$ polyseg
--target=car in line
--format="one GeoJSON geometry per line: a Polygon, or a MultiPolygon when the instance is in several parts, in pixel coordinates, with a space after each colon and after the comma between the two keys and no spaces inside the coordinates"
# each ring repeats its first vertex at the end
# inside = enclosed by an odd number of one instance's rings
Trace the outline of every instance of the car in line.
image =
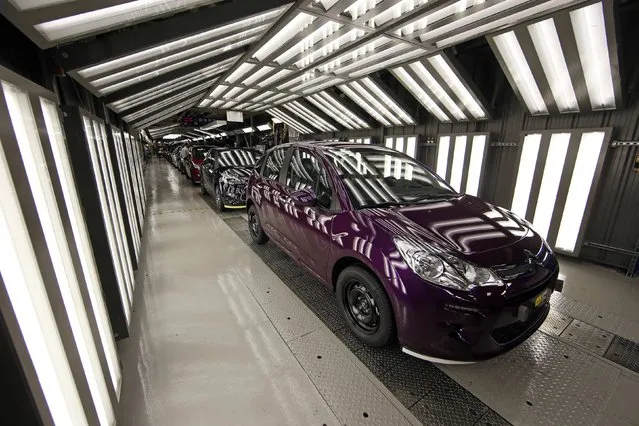
{"type": "Polygon", "coordinates": [[[201,170],[202,164],[208,151],[215,147],[211,145],[193,145],[190,146],[187,154],[183,160],[185,174],[187,179],[191,180],[194,185],[200,183],[201,177],[201,170]]]}
{"type": "Polygon", "coordinates": [[[270,239],[335,293],[336,301],[352,332],[368,346],[384,347],[398,340],[404,352],[429,361],[447,363],[467,363],[493,357],[521,344],[542,324],[549,312],[551,293],[562,289],[557,259],[549,246],[527,222],[506,209],[487,203],[474,196],[459,193],[427,167],[405,154],[380,146],[330,142],[300,143],[279,145],[266,152],[249,178],[247,205],[249,231],[254,243],[263,244],[270,239]]]}
{"type": "Polygon", "coordinates": [[[246,148],[214,148],[208,152],[202,165],[201,174],[201,186],[203,193],[212,195],[215,200],[216,210],[221,211],[228,209],[244,209],[246,204],[246,190],[248,179],[256,163],[262,154],[258,151],[246,148]]]}

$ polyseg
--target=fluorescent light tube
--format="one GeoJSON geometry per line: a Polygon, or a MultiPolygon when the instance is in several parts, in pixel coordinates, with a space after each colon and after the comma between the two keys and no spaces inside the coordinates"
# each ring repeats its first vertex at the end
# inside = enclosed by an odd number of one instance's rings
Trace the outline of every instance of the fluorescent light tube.
{"type": "Polygon", "coordinates": [[[243,128],[242,131],[247,134],[249,133],[253,133],[254,131],[255,130],[251,127],[246,127],[248,128],[243,128]]]}
{"type": "Polygon", "coordinates": [[[210,0],[136,0],[109,7],[100,8],[92,11],[38,24],[33,27],[49,41],[54,41],[84,35],[103,32],[124,25],[128,25],[145,20],[206,4],[210,0]]]}
{"type": "MultiPolygon", "coordinates": [[[[412,158],[416,158],[417,138],[413,136],[407,138],[407,144],[405,153],[412,158]]],[[[366,139],[364,143],[367,143],[366,140],[368,140],[368,145],[369,143],[370,145],[370,138],[366,139]]]]}
{"type": "MultiPolygon", "coordinates": [[[[411,117],[406,114],[396,103],[369,78],[363,78],[361,83],[380,99],[384,104],[384,109],[382,109],[388,113],[387,117],[392,121],[399,125],[404,124],[415,124],[411,117]],[[398,113],[399,118],[392,112],[394,111],[398,113]],[[400,121],[404,119],[404,123],[400,121]]],[[[364,90],[365,94],[369,96],[365,89],[364,90]]],[[[360,83],[355,82],[356,85],[360,83]]]]}
{"type": "Polygon", "coordinates": [[[448,161],[450,145],[450,136],[443,136],[439,138],[438,149],[438,153],[436,167],[436,172],[442,179],[446,180],[447,169],[448,165],[448,161]]]}
{"type": "Polygon", "coordinates": [[[342,85],[337,87],[341,88],[340,89],[371,116],[382,124],[387,127],[391,127],[392,126],[391,122],[387,120],[384,116],[379,113],[377,107],[382,107],[379,103],[374,101],[370,103],[370,95],[368,95],[366,101],[348,85],[342,85]]]}
{"type": "Polygon", "coordinates": [[[486,135],[475,135],[472,140],[472,145],[466,186],[465,193],[471,195],[476,196],[478,195],[480,179],[483,162],[486,143],[486,135]]]}
{"type": "Polygon", "coordinates": [[[451,174],[450,184],[457,192],[461,192],[461,186],[466,149],[467,141],[467,136],[463,135],[464,136],[456,136],[455,141],[453,155],[453,161],[452,165],[451,174]]]}
{"type": "Polygon", "coordinates": [[[605,135],[603,132],[584,132],[581,139],[579,148],[560,225],[555,246],[560,249],[571,253],[575,251],[580,230],[583,224],[583,219],[587,202],[591,192],[596,169],[605,135]]]}
{"type": "Polygon", "coordinates": [[[444,80],[450,88],[461,101],[475,119],[483,119],[487,118],[486,114],[482,108],[472,95],[467,87],[462,82],[457,75],[443,57],[441,54],[427,59],[444,80]]]}
{"type": "Polygon", "coordinates": [[[550,87],[554,98],[560,112],[578,112],[579,108],[578,104],[559,38],[554,23],[553,19],[548,19],[528,26],[528,30],[550,87]]]}
{"type": "Polygon", "coordinates": [[[249,63],[243,63],[225,79],[226,82],[232,84],[236,82],[243,77],[253,69],[256,65],[249,63]]]}
{"type": "Polygon", "coordinates": [[[468,119],[461,109],[457,105],[450,96],[437,81],[421,62],[415,62],[409,65],[409,66],[429,89],[431,92],[457,120],[463,121],[468,119]]]}
{"type": "Polygon", "coordinates": [[[545,239],[547,238],[555,205],[556,198],[562,175],[564,163],[570,141],[571,133],[556,133],[551,136],[550,142],[536,206],[533,222],[536,231],[545,239]]]}
{"type": "Polygon", "coordinates": [[[252,86],[253,84],[254,83],[263,77],[267,74],[271,72],[276,69],[273,67],[267,66],[263,66],[249,75],[249,76],[245,78],[244,83],[244,85],[248,86],[252,86]]]}
{"type": "Polygon", "coordinates": [[[16,87],[3,82],[2,86],[5,96],[7,107],[28,181],[53,267],[55,276],[81,363],[100,424],[105,426],[115,423],[115,412],[110,400],[105,378],[102,371],[96,345],[91,330],[88,315],[82,297],[80,286],[62,217],[47,168],[43,166],[46,162],[28,95],[16,87]]]}
{"type": "Polygon", "coordinates": [[[532,187],[532,182],[534,174],[541,141],[541,134],[527,134],[524,139],[513,198],[511,210],[520,217],[525,219],[527,211],[530,194],[532,187]]]}
{"type": "Polygon", "coordinates": [[[266,124],[262,125],[258,125],[257,127],[258,131],[269,131],[271,130],[271,126],[269,124],[266,124]]]}
{"type": "Polygon", "coordinates": [[[493,40],[506,66],[507,70],[512,77],[514,83],[529,111],[533,114],[547,114],[548,110],[519,43],[513,31],[508,32],[494,37],[493,40]]]}
{"type": "Polygon", "coordinates": [[[616,106],[606,31],[602,1],[570,12],[570,16],[590,100],[592,109],[594,110],[615,108],[616,106]]]}
{"type": "Polygon", "coordinates": [[[403,67],[401,67],[391,71],[398,79],[429,112],[442,122],[450,122],[451,120],[446,114],[421,87],[403,67]]]}
{"type": "Polygon", "coordinates": [[[348,129],[353,129],[358,128],[352,121],[345,117],[337,111],[329,104],[323,99],[317,95],[312,95],[308,97],[307,96],[307,100],[312,103],[318,108],[338,122],[343,126],[348,129]]]}
{"type": "Polygon", "coordinates": [[[355,114],[345,106],[338,100],[327,92],[321,92],[317,94],[329,104],[331,105],[352,121],[356,123],[361,128],[370,128],[370,125],[355,114]]]}
{"type": "Polygon", "coordinates": [[[280,30],[276,34],[271,37],[253,54],[253,58],[257,59],[261,61],[274,52],[278,48],[297,34],[302,31],[314,21],[315,21],[316,17],[306,13],[300,12],[292,19],[280,30]]]}

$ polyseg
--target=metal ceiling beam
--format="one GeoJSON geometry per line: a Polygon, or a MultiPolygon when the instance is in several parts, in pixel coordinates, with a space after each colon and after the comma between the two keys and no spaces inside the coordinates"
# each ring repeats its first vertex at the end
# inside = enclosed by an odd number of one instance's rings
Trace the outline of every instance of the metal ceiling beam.
{"type": "Polygon", "coordinates": [[[26,10],[21,12],[28,20],[34,24],[51,21],[84,13],[91,12],[96,10],[126,4],[132,0],[83,0],[79,1],[63,2],[44,7],[40,7],[35,9],[26,10]]]}
{"type": "MultiPolygon", "coordinates": [[[[229,51],[217,56],[183,67],[176,70],[142,82],[132,85],[107,95],[104,100],[108,103],[127,97],[159,85],[184,76],[220,62],[238,55],[242,55],[249,47],[243,47],[229,51]]],[[[210,77],[212,78],[223,73],[223,72],[210,77]]]]}
{"type": "Polygon", "coordinates": [[[162,93],[158,93],[158,96],[151,99],[140,104],[122,109],[117,113],[121,116],[124,116],[132,114],[136,112],[152,106],[156,104],[160,103],[166,99],[176,96],[193,89],[204,84],[204,81],[198,81],[185,86],[181,87],[162,93]]]}
{"type": "Polygon", "coordinates": [[[87,42],[76,42],[48,51],[57,64],[67,71],[82,68],[130,54],[178,39],[193,35],[222,25],[263,13],[290,3],[286,0],[261,0],[257,1],[230,2],[200,9],[197,13],[187,12],[177,14],[171,17],[141,24],[135,27],[118,32],[112,32],[97,36],[94,40],[87,42]]]}

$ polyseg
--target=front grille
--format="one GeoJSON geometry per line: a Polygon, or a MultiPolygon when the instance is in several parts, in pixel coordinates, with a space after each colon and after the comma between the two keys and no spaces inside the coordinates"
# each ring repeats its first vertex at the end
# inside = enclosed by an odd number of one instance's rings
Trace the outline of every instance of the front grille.
{"type": "Polygon", "coordinates": [[[535,325],[548,310],[547,304],[545,306],[535,311],[528,320],[524,322],[518,321],[508,325],[494,329],[491,334],[492,338],[500,345],[506,345],[516,340],[526,333],[531,327],[535,325]]]}
{"type": "Polygon", "coordinates": [[[531,275],[535,272],[535,265],[528,263],[517,265],[506,265],[498,267],[493,267],[494,272],[501,278],[506,280],[510,280],[518,278],[522,278],[531,275]]]}

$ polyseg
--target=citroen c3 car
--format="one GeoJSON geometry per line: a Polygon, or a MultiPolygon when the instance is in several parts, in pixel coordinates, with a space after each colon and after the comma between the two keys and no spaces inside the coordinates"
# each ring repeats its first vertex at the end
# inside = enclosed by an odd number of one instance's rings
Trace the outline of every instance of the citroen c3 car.
{"type": "Polygon", "coordinates": [[[427,167],[402,153],[379,146],[329,142],[283,144],[266,152],[249,178],[247,204],[249,231],[254,242],[262,244],[270,239],[335,292],[336,300],[352,332],[368,346],[383,347],[398,339],[405,353],[435,362],[472,362],[496,356],[522,343],[541,325],[548,314],[551,293],[562,289],[563,283],[558,277],[558,263],[550,247],[526,222],[507,210],[487,203],[473,196],[458,193],[427,167]]]}

